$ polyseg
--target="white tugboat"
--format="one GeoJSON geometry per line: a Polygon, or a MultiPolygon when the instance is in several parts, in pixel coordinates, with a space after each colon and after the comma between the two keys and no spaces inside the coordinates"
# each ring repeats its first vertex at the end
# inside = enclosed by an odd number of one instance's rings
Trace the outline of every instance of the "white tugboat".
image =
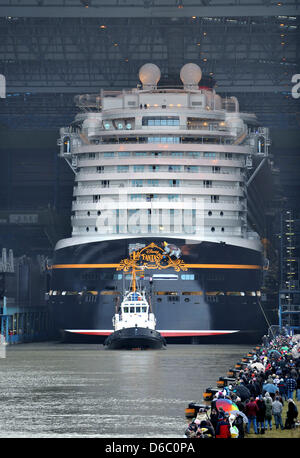
{"type": "Polygon", "coordinates": [[[138,291],[136,287],[136,274],[134,266],[132,269],[132,281],[131,290],[126,292],[119,308],[116,312],[113,318],[113,322],[114,332],[105,340],[104,345],[110,349],[119,349],[123,348],[127,349],[138,348],[147,349],[145,348],[159,349],[166,345],[165,340],[158,331],[155,330],[156,322],[155,315],[152,313],[151,308],[146,298],[145,291],[138,291]]]}

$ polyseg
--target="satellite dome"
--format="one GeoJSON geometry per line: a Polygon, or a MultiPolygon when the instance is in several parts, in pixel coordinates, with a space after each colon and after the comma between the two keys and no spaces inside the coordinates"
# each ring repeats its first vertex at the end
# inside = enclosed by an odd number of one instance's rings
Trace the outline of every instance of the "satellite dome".
{"type": "Polygon", "coordinates": [[[186,63],[181,69],[180,74],[180,78],[184,85],[185,86],[197,86],[200,81],[202,76],[202,72],[200,68],[197,64],[191,63],[186,63]]]}
{"type": "Polygon", "coordinates": [[[160,79],[161,74],[160,70],[158,66],[152,63],[147,63],[142,66],[139,71],[139,78],[143,85],[144,86],[156,86],[158,82],[160,79]]]}

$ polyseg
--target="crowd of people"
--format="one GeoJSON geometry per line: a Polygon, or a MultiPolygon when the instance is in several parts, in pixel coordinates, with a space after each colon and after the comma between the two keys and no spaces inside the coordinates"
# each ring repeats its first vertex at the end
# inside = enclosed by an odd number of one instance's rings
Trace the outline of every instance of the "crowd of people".
{"type": "Polygon", "coordinates": [[[245,438],[250,434],[263,435],[266,430],[271,430],[275,428],[279,430],[295,428],[298,424],[298,411],[295,400],[300,401],[300,336],[277,335],[279,336],[263,336],[262,345],[256,349],[242,369],[236,371],[234,383],[226,385],[222,390],[217,392],[209,407],[200,408],[196,417],[189,424],[185,432],[185,436],[191,438],[245,438]],[[287,403],[286,416],[283,419],[283,407],[287,403]]]}

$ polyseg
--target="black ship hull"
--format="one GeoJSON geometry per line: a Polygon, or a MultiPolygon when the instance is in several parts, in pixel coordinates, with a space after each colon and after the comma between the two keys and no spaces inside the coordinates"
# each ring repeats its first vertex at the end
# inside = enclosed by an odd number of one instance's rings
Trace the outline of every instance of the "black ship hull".
{"type": "Polygon", "coordinates": [[[138,348],[145,349],[160,349],[167,344],[161,334],[155,330],[148,329],[148,328],[133,327],[119,330],[114,332],[105,339],[104,344],[108,349],[134,349],[138,348]]]}
{"type": "Polygon", "coordinates": [[[221,243],[188,241],[184,239],[169,239],[168,242],[180,248],[180,256],[162,256],[164,238],[144,238],[140,237],[89,243],[71,246],[56,250],[53,265],[51,269],[51,289],[49,297],[49,304],[54,326],[58,336],[63,332],[68,335],[68,340],[103,342],[113,331],[112,318],[116,310],[116,302],[129,284],[130,273],[126,268],[126,262],[120,263],[125,259],[130,259],[129,248],[139,251],[141,246],[150,247],[139,257],[139,263],[144,266],[144,273],[140,281],[150,297],[158,331],[168,342],[185,343],[258,342],[271,324],[276,324],[274,316],[266,317],[260,297],[260,291],[262,284],[263,260],[260,252],[246,248],[221,243]]]}

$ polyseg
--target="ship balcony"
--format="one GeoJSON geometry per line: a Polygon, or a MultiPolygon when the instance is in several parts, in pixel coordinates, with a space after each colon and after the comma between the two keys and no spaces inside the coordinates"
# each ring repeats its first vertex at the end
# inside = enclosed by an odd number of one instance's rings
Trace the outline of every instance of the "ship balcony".
{"type": "MultiPolygon", "coordinates": [[[[151,153],[162,152],[187,152],[191,153],[196,152],[196,153],[201,152],[230,153],[234,154],[235,153],[246,155],[252,154],[249,145],[224,144],[220,143],[217,144],[195,143],[184,144],[184,148],[180,143],[137,143],[121,144],[122,145],[111,144],[93,144],[87,143],[80,146],[77,151],[72,151],[72,153],[101,153],[110,152],[114,154],[117,152],[146,152],[151,153]]],[[[111,157],[106,159],[111,160],[111,157]]]]}
{"type": "Polygon", "coordinates": [[[159,199],[166,199],[162,194],[169,195],[176,194],[185,195],[189,195],[192,197],[199,195],[220,195],[243,196],[243,189],[237,184],[229,185],[214,185],[210,187],[203,186],[203,182],[197,185],[189,183],[186,183],[179,186],[158,186],[160,187],[148,186],[141,187],[133,186],[131,182],[127,188],[124,184],[120,185],[111,185],[105,188],[100,186],[78,186],[74,188],[73,196],[91,196],[100,194],[104,196],[122,196],[125,194],[133,194],[145,195],[145,200],[147,194],[161,195],[159,199]]]}
{"type": "MultiPolygon", "coordinates": [[[[176,165],[184,167],[203,166],[213,166],[215,165],[228,168],[235,167],[241,168],[245,167],[245,160],[239,160],[214,157],[206,158],[208,157],[195,158],[184,156],[183,157],[173,156],[171,152],[165,152],[160,156],[140,156],[118,157],[110,158],[106,157],[92,158],[78,158],[78,167],[92,167],[102,166],[104,167],[115,166],[117,161],[118,165],[129,165],[127,166],[144,165],[145,167],[158,166],[168,166],[176,165]]],[[[191,168],[190,173],[195,173],[191,168]]],[[[153,172],[157,174],[157,171],[153,172]]]]}
{"type": "Polygon", "coordinates": [[[196,202],[191,200],[189,201],[176,202],[172,201],[145,202],[137,201],[125,201],[95,202],[73,202],[72,207],[72,211],[97,211],[127,209],[131,210],[142,209],[148,210],[165,209],[199,209],[199,211],[226,211],[237,212],[246,211],[245,205],[241,202],[230,202],[221,199],[217,202],[212,202],[211,199],[204,199],[201,201],[196,202]]]}
{"type": "MultiPolygon", "coordinates": [[[[128,180],[142,180],[153,179],[155,175],[155,180],[183,180],[187,181],[194,180],[216,180],[241,182],[244,181],[244,175],[238,171],[230,171],[210,172],[206,171],[201,173],[198,172],[176,171],[172,170],[161,172],[136,172],[132,173],[126,172],[111,172],[99,173],[95,171],[81,171],[77,173],[76,181],[92,181],[107,180],[105,181],[116,180],[124,182],[128,180]]],[[[162,183],[158,182],[157,186],[161,186],[162,183]]]]}
{"type": "Polygon", "coordinates": [[[114,236],[112,237],[128,234],[133,235],[133,236],[138,234],[152,236],[168,236],[166,235],[181,237],[185,234],[186,236],[193,235],[199,236],[203,239],[215,241],[219,242],[219,241],[223,240],[225,241],[234,237],[248,239],[246,231],[239,227],[227,229],[222,226],[216,226],[213,232],[210,226],[206,228],[202,227],[188,226],[184,229],[179,231],[174,227],[174,230],[170,229],[162,228],[158,225],[152,226],[148,224],[144,226],[135,227],[131,230],[126,228],[122,225],[122,228],[117,225],[110,225],[103,227],[96,226],[98,230],[94,230],[90,224],[90,226],[83,224],[73,225],[72,236],[93,237],[97,237],[105,235],[114,236]]]}

